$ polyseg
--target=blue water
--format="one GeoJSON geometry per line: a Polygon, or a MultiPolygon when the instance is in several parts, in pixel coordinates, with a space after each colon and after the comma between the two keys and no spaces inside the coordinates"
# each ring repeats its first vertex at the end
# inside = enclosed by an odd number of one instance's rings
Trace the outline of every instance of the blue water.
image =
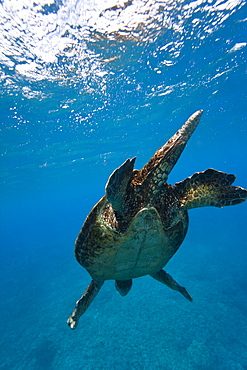
{"type": "Polygon", "coordinates": [[[121,297],[110,280],[106,283],[73,332],[65,323],[90,280],[89,274],[76,262],[73,253],[74,241],[88,212],[104,193],[104,187],[110,173],[127,159],[137,155],[136,168],[141,168],[151,156],[184,122],[195,110],[204,109],[201,122],[169,177],[169,183],[173,184],[198,171],[213,168],[237,175],[236,185],[247,187],[246,145],[247,141],[246,99],[247,74],[246,65],[247,36],[246,31],[247,10],[245,1],[150,1],[146,2],[80,1],[54,1],[18,2],[3,0],[0,4],[0,48],[1,200],[1,268],[1,304],[0,369],[26,370],[51,369],[149,369],[182,370],[247,369],[247,203],[222,209],[202,208],[190,211],[190,228],[183,245],[166,267],[166,271],[188,289],[194,300],[192,304],[182,296],[147,276],[134,280],[132,289],[126,297],[121,297]]]}

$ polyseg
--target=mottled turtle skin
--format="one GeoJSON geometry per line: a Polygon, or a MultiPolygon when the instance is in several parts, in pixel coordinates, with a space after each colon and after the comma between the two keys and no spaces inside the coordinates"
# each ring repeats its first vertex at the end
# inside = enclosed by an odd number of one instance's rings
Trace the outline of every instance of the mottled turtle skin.
{"type": "Polygon", "coordinates": [[[134,170],[135,158],[126,160],[123,164],[112,173],[106,185],[106,194],[94,207],[88,215],[75,243],[75,254],[77,261],[91,274],[92,280],[82,297],[77,301],[75,309],[68,320],[68,324],[73,330],[77,326],[80,316],[84,313],[99,291],[105,280],[115,280],[116,289],[124,296],[128,293],[132,285],[132,279],[149,274],[155,279],[178,291],[192,302],[192,298],[186,289],[178,284],[163,268],[179,248],[185,237],[188,227],[188,209],[206,206],[213,206],[220,207],[238,204],[246,200],[247,196],[247,189],[231,186],[236,176],[210,169],[198,173],[172,186],[166,183],[169,174],[179,158],[187,142],[200,121],[202,110],[195,112],[167,143],[161,147],[141,170],[134,170]]]}

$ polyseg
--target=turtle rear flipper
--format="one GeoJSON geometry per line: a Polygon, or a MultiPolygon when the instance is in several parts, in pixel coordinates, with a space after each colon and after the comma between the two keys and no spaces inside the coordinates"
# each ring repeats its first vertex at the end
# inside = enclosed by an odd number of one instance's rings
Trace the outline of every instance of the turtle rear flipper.
{"type": "Polygon", "coordinates": [[[76,302],[76,306],[72,314],[67,321],[67,324],[72,328],[70,329],[75,329],[81,316],[82,316],[94,299],[100,290],[104,282],[105,281],[100,281],[92,280],[85,292],[80,299],[76,302]]]}
{"type": "Polygon", "coordinates": [[[166,285],[170,288],[181,293],[183,296],[191,302],[194,300],[188,292],[187,289],[179,285],[172,277],[172,276],[162,269],[156,273],[149,275],[158,281],[166,285]]]}
{"type": "Polygon", "coordinates": [[[199,207],[210,206],[220,207],[235,205],[244,202],[247,198],[247,190],[240,187],[231,186],[235,179],[235,175],[229,174],[211,169],[205,171],[196,173],[192,176],[174,185],[175,194],[180,204],[179,208],[185,210],[199,207]]]}

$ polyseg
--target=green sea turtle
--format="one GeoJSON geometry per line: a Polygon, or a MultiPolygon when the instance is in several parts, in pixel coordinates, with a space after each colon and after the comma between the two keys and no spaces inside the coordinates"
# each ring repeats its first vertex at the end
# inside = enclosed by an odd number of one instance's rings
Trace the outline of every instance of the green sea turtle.
{"type": "Polygon", "coordinates": [[[179,248],[185,237],[188,227],[188,209],[206,206],[214,206],[219,207],[235,205],[245,201],[247,197],[247,190],[240,187],[231,186],[236,176],[211,169],[196,173],[192,176],[172,186],[166,183],[168,175],[176,163],[188,141],[198,124],[202,114],[202,110],[196,111],[165,145],[161,147],[141,170],[134,170],[135,158],[126,160],[123,164],[112,173],[106,185],[106,193],[93,208],[87,217],[75,243],[75,255],[77,260],[88,272],[93,279],[82,296],[76,303],[76,307],[67,322],[72,329],[76,329],[80,316],[84,313],[98,293],[105,280],[115,280],[115,287],[123,297],[130,291],[132,284],[132,279],[149,274],[150,276],[171,288],[178,291],[191,302],[192,298],[186,289],[178,284],[163,268],[179,248]]]}

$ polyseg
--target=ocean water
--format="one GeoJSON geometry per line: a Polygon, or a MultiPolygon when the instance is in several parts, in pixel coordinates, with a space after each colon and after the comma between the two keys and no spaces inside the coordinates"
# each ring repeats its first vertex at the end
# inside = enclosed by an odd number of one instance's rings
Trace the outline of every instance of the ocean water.
{"type": "Polygon", "coordinates": [[[235,184],[247,188],[246,142],[247,138],[246,101],[247,72],[246,67],[247,35],[246,30],[247,14],[246,1],[236,0],[187,1],[165,0],[161,1],[39,0],[1,0],[0,5],[0,39],[1,211],[0,229],[1,233],[1,301],[0,370],[87,369],[243,370],[247,368],[247,202],[234,207],[193,209],[189,212],[190,226],[184,243],[165,268],[181,285],[186,287],[195,300],[191,303],[182,296],[147,276],[134,280],[132,289],[126,297],[121,297],[115,289],[113,281],[107,281],[90,307],[82,317],[76,330],[72,331],[65,323],[90,281],[90,276],[76,261],[73,254],[74,242],[88,212],[104,193],[104,186],[111,172],[128,158],[137,157],[136,168],[140,169],[157,149],[198,109],[204,110],[201,122],[168,179],[171,185],[197,172],[210,168],[236,174],[235,184]]]}

